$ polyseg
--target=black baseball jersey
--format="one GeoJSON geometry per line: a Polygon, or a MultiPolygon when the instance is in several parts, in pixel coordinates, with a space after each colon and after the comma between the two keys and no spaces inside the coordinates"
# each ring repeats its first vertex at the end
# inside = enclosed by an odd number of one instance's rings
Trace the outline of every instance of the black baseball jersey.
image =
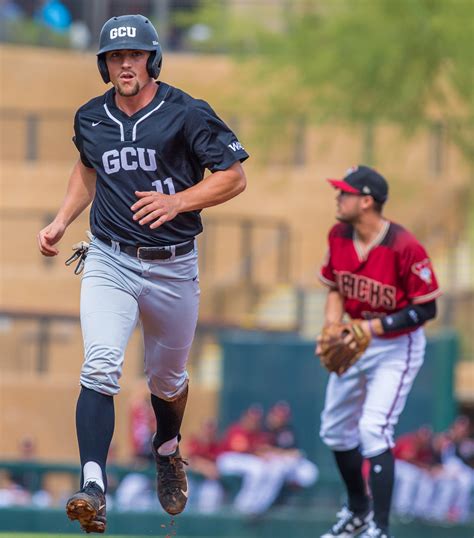
{"type": "Polygon", "coordinates": [[[74,124],[75,135],[73,139],[84,165],[95,169],[97,176],[96,192],[90,214],[91,232],[99,238],[107,238],[129,245],[161,246],[179,243],[189,240],[202,231],[200,211],[192,211],[179,214],[156,229],[150,229],[149,224],[143,226],[132,220],[133,214],[130,208],[137,200],[134,192],[156,190],[168,194],[182,191],[196,184],[203,179],[206,167],[212,172],[228,169],[234,162],[247,160],[248,155],[234,134],[205,101],[195,99],[179,89],[160,81],[155,97],[148,105],[130,117],[115,105],[115,88],[111,89],[104,94],[91,100],[77,111],[74,124]]]}

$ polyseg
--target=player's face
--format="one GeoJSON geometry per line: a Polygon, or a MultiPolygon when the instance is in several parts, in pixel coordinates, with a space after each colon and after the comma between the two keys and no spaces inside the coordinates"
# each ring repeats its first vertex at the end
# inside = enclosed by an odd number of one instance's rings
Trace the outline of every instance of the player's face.
{"type": "Polygon", "coordinates": [[[336,216],[337,220],[344,222],[353,223],[357,221],[361,214],[361,201],[363,197],[359,195],[340,191],[336,198],[337,204],[336,216]]]}
{"type": "Polygon", "coordinates": [[[150,54],[148,51],[136,50],[119,50],[106,52],[106,61],[111,81],[120,95],[126,97],[136,96],[142,88],[151,81],[146,66],[148,58],[150,54]]]}
{"type": "Polygon", "coordinates": [[[373,208],[374,201],[372,197],[368,195],[354,194],[341,191],[336,197],[337,203],[337,208],[336,217],[338,221],[354,224],[359,221],[363,214],[373,208]]]}

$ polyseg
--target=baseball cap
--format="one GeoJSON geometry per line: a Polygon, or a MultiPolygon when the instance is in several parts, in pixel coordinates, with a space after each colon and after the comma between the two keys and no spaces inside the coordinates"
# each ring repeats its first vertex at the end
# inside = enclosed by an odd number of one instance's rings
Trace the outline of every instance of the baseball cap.
{"type": "Polygon", "coordinates": [[[349,169],[343,179],[328,179],[328,182],[335,188],[348,193],[364,195],[369,195],[373,197],[375,201],[383,204],[387,199],[388,195],[388,184],[384,177],[372,168],[362,165],[360,165],[349,169]]]}

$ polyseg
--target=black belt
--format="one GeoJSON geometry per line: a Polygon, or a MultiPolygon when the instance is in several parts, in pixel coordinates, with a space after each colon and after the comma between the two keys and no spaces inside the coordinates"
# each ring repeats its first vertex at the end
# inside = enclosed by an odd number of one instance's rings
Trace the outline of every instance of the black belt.
{"type": "MultiPolygon", "coordinates": [[[[194,249],[194,239],[183,244],[173,247],[132,246],[126,245],[119,243],[120,251],[125,253],[130,256],[145,260],[163,260],[171,258],[174,250],[175,257],[181,256],[190,252],[194,249]]],[[[117,245],[117,242],[111,240],[107,238],[98,237],[99,240],[111,246],[117,245]]]]}

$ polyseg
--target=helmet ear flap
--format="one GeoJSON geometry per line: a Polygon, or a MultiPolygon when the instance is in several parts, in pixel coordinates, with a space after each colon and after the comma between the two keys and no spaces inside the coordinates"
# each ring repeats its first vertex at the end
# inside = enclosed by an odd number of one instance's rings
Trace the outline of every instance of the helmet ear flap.
{"type": "Polygon", "coordinates": [[[104,83],[108,83],[110,82],[110,78],[105,58],[105,54],[99,54],[97,58],[97,62],[98,68],[104,82],[104,83]]]}
{"type": "Polygon", "coordinates": [[[157,51],[151,51],[149,57],[147,61],[147,71],[149,76],[154,79],[157,79],[160,73],[162,64],[162,59],[161,50],[157,51]]]}

